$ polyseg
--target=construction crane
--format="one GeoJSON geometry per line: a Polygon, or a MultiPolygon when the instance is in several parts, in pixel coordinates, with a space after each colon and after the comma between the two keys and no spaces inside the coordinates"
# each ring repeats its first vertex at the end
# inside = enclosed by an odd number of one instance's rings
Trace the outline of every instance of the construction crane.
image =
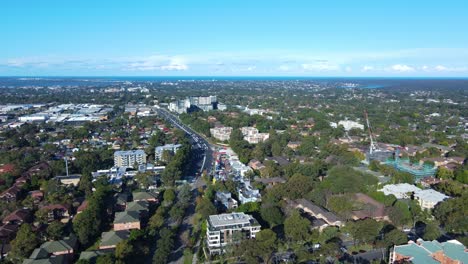
{"type": "Polygon", "coordinates": [[[366,111],[365,109],[364,114],[366,121],[368,129],[369,136],[370,138],[370,144],[369,153],[372,154],[377,151],[381,151],[380,150],[378,146],[377,141],[374,139],[372,129],[370,125],[370,122],[368,116],[367,109],[366,111]]]}

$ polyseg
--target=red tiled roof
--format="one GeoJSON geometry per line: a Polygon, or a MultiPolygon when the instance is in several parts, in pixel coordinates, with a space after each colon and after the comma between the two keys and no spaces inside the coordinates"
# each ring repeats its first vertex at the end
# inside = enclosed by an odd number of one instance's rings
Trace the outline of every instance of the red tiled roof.
{"type": "Polygon", "coordinates": [[[9,173],[13,171],[14,171],[15,167],[13,164],[6,164],[2,166],[0,166],[0,174],[9,173]]]}
{"type": "Polygon", "coordinates": [[[29,209],[19,209],[15,211],[6,216],[3,220],[3,223],[6,224],[11,222],[18,221],[26,222],[28,221],[30,216],[31,216],[31,213],[29,209]]]}

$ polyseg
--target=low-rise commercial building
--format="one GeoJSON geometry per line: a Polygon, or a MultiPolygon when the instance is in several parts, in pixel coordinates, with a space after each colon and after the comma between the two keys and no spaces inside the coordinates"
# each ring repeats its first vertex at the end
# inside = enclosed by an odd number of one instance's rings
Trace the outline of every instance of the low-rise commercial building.
{"type": "Polygon", "coordinates": [[[210,255],[221,254],[224,252],[226,246],[239,242],[243,239],[250,239],[255,238],[256,233],[260,231],[261,227],[257,220],[253,216],[243,213],[232,213],[228,214],[210,215],[207,224],[207,232],[206,234],[208,251],[210,255]]]}
{"type": "Polygon", "coordinates": [[[393,250],[391,250],[390,255],[389,263],[393,264],[400,263],[429,264],[459,264],[468,263],[468,252],[463,244],[456,240],[451,240],[441,243],[435,240],[433,241],[425,241],[420,239],[416,242],[410,241],[405,245],[394,246],[393,250]]]}

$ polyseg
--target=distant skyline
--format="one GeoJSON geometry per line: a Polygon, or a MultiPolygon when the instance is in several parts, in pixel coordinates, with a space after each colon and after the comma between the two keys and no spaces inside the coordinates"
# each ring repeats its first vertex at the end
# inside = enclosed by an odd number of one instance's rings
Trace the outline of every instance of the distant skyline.
{"type": "Polygon", "coordinates": [[[98,1],[84,0],[72,2],[44,0],[40,1],[25,1],[4,1],[0,18],[0,30],[2,37],[0,44],[0,76],[252,76],[371,77],[468,77],[468,35],[466,27],[468,23],[468,1],[374,1],[246,0],[202,0],[194,1],[184,0],[98,1]]]}

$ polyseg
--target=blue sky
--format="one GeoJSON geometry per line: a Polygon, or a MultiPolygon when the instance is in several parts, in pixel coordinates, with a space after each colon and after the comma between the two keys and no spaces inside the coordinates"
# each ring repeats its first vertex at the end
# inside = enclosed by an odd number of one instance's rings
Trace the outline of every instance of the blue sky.
{"type": "Polygon", "coordinates": [[[18,0],[2,2],[0,10],[0,75],[76,75],[97,76],[112,75],[135,76],[189,76],[193,75],[212,76],[387,76],[468,77],[468,1],[392,0],[373,1],[295,0],[142,0],[131,1],[121,0],[82,0],[78,1],[18,0]]]}

